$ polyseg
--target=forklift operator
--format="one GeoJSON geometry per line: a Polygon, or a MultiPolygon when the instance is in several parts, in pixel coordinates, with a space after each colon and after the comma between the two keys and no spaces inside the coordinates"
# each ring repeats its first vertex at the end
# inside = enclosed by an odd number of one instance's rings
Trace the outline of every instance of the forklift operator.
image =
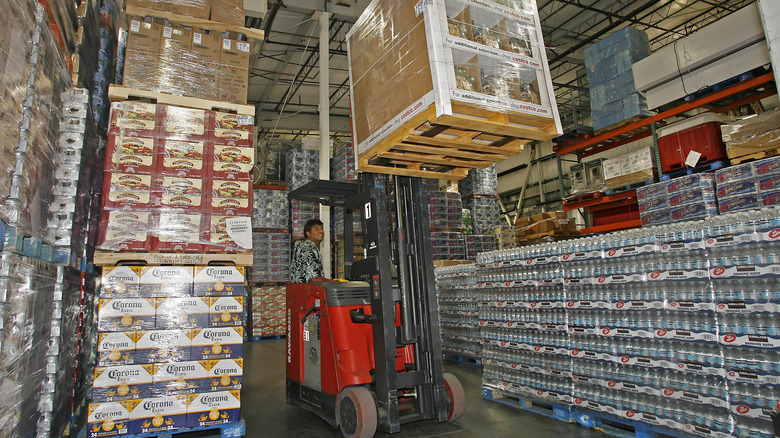
{"type": "Polygon", "coordinates": [[[306,222],[304,229],[305,240],[298,242],[295,247],[293,252],[290,269],[291,282],[296,283],[317,283],[336,282],[325,277],[324,278],[322,257],[319,249],[320,245],[324,238],[324,234],[323,223],[318,219],[311,219],[306,222]]]}

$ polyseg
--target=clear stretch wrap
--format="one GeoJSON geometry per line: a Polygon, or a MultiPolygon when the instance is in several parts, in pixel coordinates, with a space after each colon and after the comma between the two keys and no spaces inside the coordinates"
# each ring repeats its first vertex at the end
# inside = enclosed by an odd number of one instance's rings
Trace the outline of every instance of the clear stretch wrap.
{"type": "Polygon", "coordinates": [[[445,114],[482,114],[486,111],[553,120],[561,132],[552,86],[547,69],[547,61],[535,0],[500,2],[480,0],[438,0],[423,2],[416,0],[391,1],[376,0],[370,3],[348,35],[351,92],[353,113],[353,128],[358,154],[362,154],[412,116],[435,106],[436,117],[445,114]]]}
{"type": "Polygon", "coordinates": [[[207,30],[186,28],[160,19],[128,16],[127,39],[124,58],[123,84],[127,87],[234,103],[245,104],[248,84],[248,71],[251,47],[249,42],[222,37],[219,33],[207,30]]]}
{"type": "Polygon", "coordinates": [[[477,358],[481,358],[481,336],[479,324],[479,292],[476,288],[476,266],[473,263],[439,268],[435,269],[437,291],[442,337],[442,349],[444,353],[463,354],[477,358]]]}
{"type": "Polygon", "coordinates": [[[303,147],[301,142],[296,142],[264,138],[259,140],[258,148],[259,154],[258,163],[260,167],[260,180],[266,182],[285,184],[286,179],[287,154],[290,150],[303,147]]]}
{"type": "Polygon", "coordinates": [[[442,192],[428,192],[429,197],[428,202],[428,208],[430,220],[430,228],[439,231],[461,231],[463,228],[463,220],[462,216],[463,204],[459,193],[447,192],[442,192]]]}
{"type": "Polygon", "coordinates": [[[356,165],[353,145],[351,141],[339,144],[334,147],[332,160],[331,161],[330,170],[331,180],[338,181],[353,181],[357,180],[357,174],[355,168],[356,165]]]}
{"type": "Polygon", "coordinates": [[[780,109],[777,108],[757,115],[747,117],[733,123],[721,126],[722,137],[726,145],[729,157],[737,157],[780,147],[780,109]]]}
{"type": "Polygon", "coordinates": [[[258,231],[253,232],[254,265],[247,268],[247,280],[253,282],[280,282],[289,281],[289,269],[291,257],[291,240],[290,235],[286,228],[280,232],[258,231]]]}
{"type": "Polygon", "coordinates": [[[253,324],[253,332],[254,336],[261,336],[284,335],[286,332],[286,325],[285,304],[286,294],[284,286],[264,286],[251,288],[253,308],[252,310],[253,324]]]}
{"type": "Polygon", "coordinates": [[[103,268],[97,314],[98,340],[91,399],[88,407],[87,438],[121,434],[161,433],[186,428],[220,425],[239,421],[240,398],[243,376],[242,350],[244,325],[245,277],[243,268],[218,266],[112,266],[103,268]]]}
{"type": "Polygon", "coordinates": [[[492,195],[494,196],[498,194],[498,187],[497,174],[495,164],[483,169],[473,169],[469,171],[467,177],[458,181],[458,191],[462,197],[466,198],[473,195],[492,195]]]}
{"type": "Polygon", "coordinates": [[[263,229],[287,229],[289,225],[288,191],[284,190],[277,190],[255,189],[253,200],[253,227],[263,229]]]}
{"type": "Polygon", "coordinates": [[[254,160],[253,133],[253,117],[172,106],[129,102],[112,103],[111,121],[105,163],[99,249],[117,251],[249,252],[252,248],[251,226],[252,208],[252,172],[254,160]]]}
{"type": "Polygon", "coordinates": [[[780,341],[778,280],[780,209],[766,209],[720,216],[701,221],[688,221],[560,242],[490,252],[478,255],[476,281],[467,288],[478,293],[479,325],[482,329],[483,390],[513,394],[576,407],[581,414],[593,411],[602,416],[643,423],[673,435],[693,433],[697,436],[722,437],[772,436],[773,430],[769,414],[780,396],[780,370],[777,359],[780,341]]]}
{"type": "Polygon", "coordinates": [[[637,196],[640,216],[643,226],[657,225],[684,220],[704,219],[718,214],[715,186],[715,176],[711,174],[693,174],[641,187],[637,189],[637,196]]]}
{"type": "Polygon", "coordinates": [[[725,213],[771,206],[780,204],[780,157],[773,157],[765,159],[742,164],[719,170],[714,173],[715,188],[718,202],[718,210],[721,214],[725,213]]]}
{"type": "Polygon", "coordinates": [[[6,12],[0,20],[3,24],[0,28],[0,59],[5,67],[0,76],[0,105],[2,109],[0,113],[0,219],[7,219],[7,213],[5,203],[10,194],[12,173],[16,162],[15,150],[19,142],[19,128],[24,114],[23,103],[27,95],[27,85],[31,70],[30,56],[33,49],[32,43],[35,27],[34,11],[27,2],[12,1],[7,5],[6,12]]]}
{"type": "Polygon", "coordinates": [[[51,351],[50,344],[54,319],[52,305],[57,273],[56,268],[49,264],[4,251],[0,256],[0,302],[2,357],[0,364],[0,388],[4,395],[0,404],[0,428],[6,436],[19,437],[35,436],[38,421],[41,417],[39,405],[45,405],[51,398],[47,391],[53,382],[47,382],[47,357],[51,351]]]}
{"type": "MultiPolygon", "coordinates": [[[[58,150],[56,140],[60,122],[61,110],[60,93],[72,88],[71,80],[53,34],[48,25],[48,18],[43,6],[39,5],[35,14],[35,29],[32,35],[29,58],[25,61],[30,64],[26,92],[21,110],[21,123],[16,127],[18,134],[18,142],[12,147],[17,154],[11,162],[14,166],[11,176],[10,191],[7,196],[5,204],[5,212],[11,225],[17,227],[23,232],[50,241],[53,237],[46,226],[49,207],[54,195],[54,187],[48,183],[55,172],[55,161],[58,150]]],[[[5,149],[9,148],[10,144],[6,144],[5,149]]]]}

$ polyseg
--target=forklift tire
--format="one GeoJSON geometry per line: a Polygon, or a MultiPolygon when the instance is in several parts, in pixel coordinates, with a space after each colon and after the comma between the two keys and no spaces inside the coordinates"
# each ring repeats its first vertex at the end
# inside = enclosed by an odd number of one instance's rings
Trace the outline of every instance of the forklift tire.
{"type": "Polygon", "coordinates": [[[349,438],[368,438],[373,437],[376,431],[378,418],[375,401],[369,390],[361,386],[346,387],[338,396],[336,406],[336,413],[338,422],[344,437],[349,438]]]}
{"type": "Polygon", "coordinates": [[[466,403],[464,390],[458,378],[454,375],[450,373],[445,373],[443,374],[448,406],[447,421],[456,421],[465,413],[465,405],[466,403]]]}

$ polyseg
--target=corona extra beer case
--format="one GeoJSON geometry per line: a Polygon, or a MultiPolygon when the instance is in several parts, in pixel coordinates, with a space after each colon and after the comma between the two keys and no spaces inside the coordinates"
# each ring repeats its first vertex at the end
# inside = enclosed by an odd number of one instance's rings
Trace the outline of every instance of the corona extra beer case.
{"type": "Polygon", "coordinates": [[[129,414],[129,430],[131,434],[150,434],[176,430],[185,427],[187,423],[187,401],[186,396],[167,395],[157,397],[141,399],[134,403],[132,409],[129,414]]]}
{"type": "Polygon", "coordinates": [[[237,359],[242,358],[243,336],[243,327],[211,327],[213,328],[193,329],[191,332],[191,356],[192,360],[237,359]]]}
{"type": "Polygon", "coordinates": [[[154,396],[178,394],[191,394],[207,392],[211,384],[212,379],[206,367],[208,362],[202,361],[185,361],[181,362],[155,363],[154,368],[152,395],[154,396]]]}
{"type": "Polygon", "coordinates": [[[129,434],[129,407],[133,404],[130,402],[106,402],[104,403],[91,403],[88,405],[87,428],[87,438],[103,438],[123,436],[129,434]]]}
{"type": "Polygon", "coordinates": [[[188,407],[187,420],[188,427],[200,427],[224,424],[235,422],[240,419],[240,391],[221,391],[198,394],[191,396],[191,401],[188,407]]]}
{"type": "Polygon", "coordinates": [[[92,387],[92,401],[97,403],[102,402],[109,402],[140,399],[150,397],[151,393],[153,367],[150,365],[121,365],[117,366],[99,367],[95,369],[95,376],[92,387]]]}
{"type": "Polygon", "coordinates": [[[196,266],[194,269],[194,296],[201,296],[209,297],[218,296],[230,296],[241,297],[245,295],[245,289],[244,285],[245,275],[245,268],[241,267],[223,266],[196,266]]]}

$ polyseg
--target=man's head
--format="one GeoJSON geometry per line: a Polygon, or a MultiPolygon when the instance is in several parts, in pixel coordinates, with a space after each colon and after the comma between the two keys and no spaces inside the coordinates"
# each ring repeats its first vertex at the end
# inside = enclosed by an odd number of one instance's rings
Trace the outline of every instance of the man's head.
{"type": "Polygon", "coordinates": [[[318,246],[324,238],[324,234],[323,223],[318,219],[311,219],[306,222],[304,229],[304,234],[306,239],[310,240],[318,246]]]}

